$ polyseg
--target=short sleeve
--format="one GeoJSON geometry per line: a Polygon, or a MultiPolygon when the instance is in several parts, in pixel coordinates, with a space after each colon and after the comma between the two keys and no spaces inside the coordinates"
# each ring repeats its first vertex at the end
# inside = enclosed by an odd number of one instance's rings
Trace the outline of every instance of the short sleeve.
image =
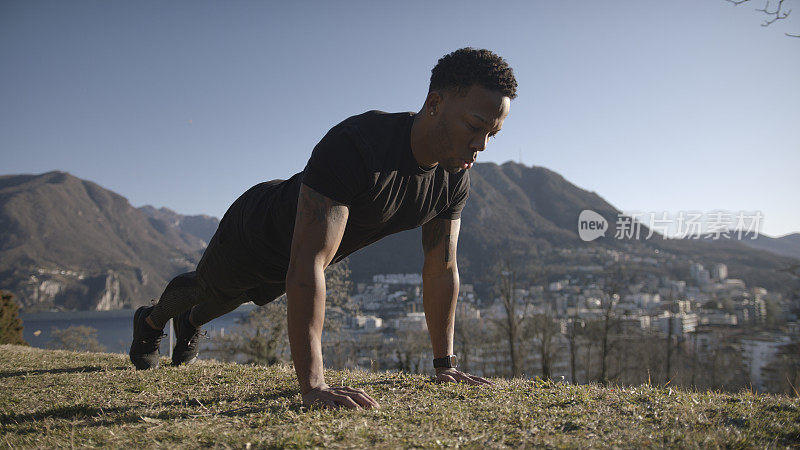
{"type": "Polygon", "coordinates": [[[467,198],[469,197],[470,187],[470,180],[468,171],[465,170],[463,176],[461,177],[454,190],[453,196],[453,200],[449,207],[436,216],[436,218],[441,219],[455,220],[461,218],[461,213],[466,203],[467,198]]]}
{"type": "Polygon", "coordinates": [[[345,127],[333,127],[315,147],[303,171],[302,182],[319,193],[336,201],[347,205],[351,205],[355,197],[366,190],[368,186],[368,175],[363,156],[355,139],[345,127]]]}

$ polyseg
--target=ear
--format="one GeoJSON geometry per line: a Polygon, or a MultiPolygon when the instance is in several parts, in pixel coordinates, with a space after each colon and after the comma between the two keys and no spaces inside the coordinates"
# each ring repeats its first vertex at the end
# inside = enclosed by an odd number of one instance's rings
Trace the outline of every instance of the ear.
{"type": "Polygon", "coordinates": [[[441,105],[443,98],[439,91],[432,91],[428,93],[425,101],[424,110],[425,115],[435,115],[439,113],[441,109],[441,105]]]}

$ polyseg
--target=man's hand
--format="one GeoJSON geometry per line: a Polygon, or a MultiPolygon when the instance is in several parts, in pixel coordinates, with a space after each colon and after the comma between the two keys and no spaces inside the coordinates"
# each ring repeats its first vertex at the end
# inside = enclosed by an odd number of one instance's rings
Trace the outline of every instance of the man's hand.
{"type": "Polygon", "coordinates": [[[453,368],[436,368],[436,382],[463,382],[472,385],[493,385],[492,382],[483,378],[465,373],[453,368]]]}
{"type": "Polygon", "coordinates": [[[333,409],[341,407],[352,408],[356,409],[361,408],[369,409],[374,408],[380,408],[379,404],[363,390],[350,387],[332,387],[326,385],[316,388],[302,395],[304,405],[309,406],[316,404],[333,409]]]}

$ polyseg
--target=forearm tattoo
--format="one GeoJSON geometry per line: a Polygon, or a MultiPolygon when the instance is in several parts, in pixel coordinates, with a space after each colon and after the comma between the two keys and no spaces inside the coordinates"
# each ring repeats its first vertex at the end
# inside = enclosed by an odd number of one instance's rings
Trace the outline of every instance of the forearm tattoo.
{"type": "Polygon", "coordinates": [[[423,250],[427,253],[433,250],[440,244],[445,245],[444,251],[444,262],[446,263],[453,260],[454,247],[452,236],[450,233],[450,225],[448,221],[439,219],[435,219],[423,226],[422,235],[423,250]]]}

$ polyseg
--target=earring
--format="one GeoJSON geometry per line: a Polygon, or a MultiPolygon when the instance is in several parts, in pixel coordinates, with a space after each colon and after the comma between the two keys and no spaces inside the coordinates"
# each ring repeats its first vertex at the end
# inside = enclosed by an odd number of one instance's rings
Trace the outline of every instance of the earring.
{"type": "Polygon", "coordinates": [[[430,113],[431,116],[434,116],[435,114],[434,110],[433,112],[432,110],[430,113]]]}

